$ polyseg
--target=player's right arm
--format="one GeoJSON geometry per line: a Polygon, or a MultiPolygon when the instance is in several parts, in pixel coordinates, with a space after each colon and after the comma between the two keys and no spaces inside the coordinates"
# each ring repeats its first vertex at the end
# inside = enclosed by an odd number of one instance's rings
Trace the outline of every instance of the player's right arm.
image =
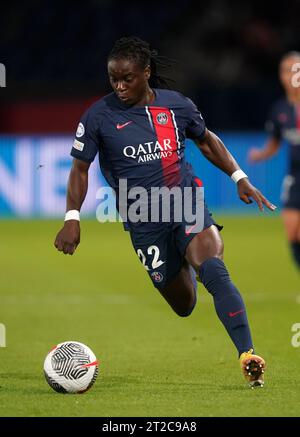
{"type": "MultiPolygon", "coordinates": [[[[94,120],[100,118],[95,116],[96,105],[92,105],[85,113],[82,117],[77,128],[75,139],[71,152],[73,158],[73,162],[69,177],[67,189],[66,211],[75,210],[80,211],[82,205],[86,197],[88,186],[88,173],[90,166],[99,150],[100,137],[97,124],[94,120]]],[[[57,234],[54,244],[57,249],[65,254],[73,254],[80,242],[80,224],[79,220],[66,220],[63,227],[57,234]]]]}
{"type": "MultiPolygon", "coordinates": [[[[87,193],[88,185],[88,174],[90,163],[74,158],[72,167],[70,172],[67,191],[67,211],[72,210],[80,210],[87,193]]],[[[66,220],[63,227],[57,234],[54,244],[57,249],[65,254],[69,254],[72,255],[80,242],[80,222],[77,220],[66,220]]]]}
{"type": "Polygon", "coordinates": [[[251,148],[249,152],[248,157],[251,162],[258,162],[263,161],[269,159],[275,155],[276,155],[280,147],[281,143],[280,139],[276,137],[270,137],[270,138],[267,142],[263,148],[251,148]]]}

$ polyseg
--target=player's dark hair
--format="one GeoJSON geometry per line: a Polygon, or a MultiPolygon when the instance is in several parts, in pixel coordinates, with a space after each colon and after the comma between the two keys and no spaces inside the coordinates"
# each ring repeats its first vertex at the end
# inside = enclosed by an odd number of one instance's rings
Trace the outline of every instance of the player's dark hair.
{"type": "Polygon", "coordinates": [[[112,59],[119,59],[121,58],[130,60],[138,64],[143,69],[150,65],[151,73],[149,81],[150,86],[157,88],[163,88],[172,89],[175,82],[172,78],[162,73],[161,70],[165,70],[173,66],[176,62],[175,60],[162,56],[160,56],[156,50],[151,49],[150,44],[135,36],[123,37],[116,41],[108,57],[108,61],[112,59]]]}

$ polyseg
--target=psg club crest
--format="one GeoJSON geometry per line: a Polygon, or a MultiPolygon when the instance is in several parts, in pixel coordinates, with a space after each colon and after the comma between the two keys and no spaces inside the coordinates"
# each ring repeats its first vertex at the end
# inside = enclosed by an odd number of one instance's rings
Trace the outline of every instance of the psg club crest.
{"type": "Polygon", "coordinates": [[[160,272],[156,271],[155,271],[151,273],[151,276],[154,281],[160,283],[158,282],[162,282],[163,278],[163,276],[160,272]]]}
{"type": "Polygon", "coordinates": [[[168,120],[168,117],[166,113],[161,112],[161,113],[158,114],[156,118],[158,123],[162,125],[163,125],[167,124],[168,120]]]}

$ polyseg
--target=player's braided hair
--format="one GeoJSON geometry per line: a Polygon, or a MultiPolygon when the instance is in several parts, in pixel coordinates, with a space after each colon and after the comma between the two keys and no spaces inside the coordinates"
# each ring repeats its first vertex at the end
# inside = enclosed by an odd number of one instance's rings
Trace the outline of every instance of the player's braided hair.
{"type": "Polygon", "coordinates": [[[171,78],[161,73],[161,70],[167,69],[173,66],[176,62],[175,60],[162,56],[160,56],[156,50],[151,49],[150,44],[135,36],[123,37],[116,41],[108,57],[108,61],[112,59],[118,59],[123,58],[131,60],[139,65],[143,69],[150,65],[151,73],[149,82],[150,86],[158,88],[164,88],[171,89],[175,81],[171,78]]]}

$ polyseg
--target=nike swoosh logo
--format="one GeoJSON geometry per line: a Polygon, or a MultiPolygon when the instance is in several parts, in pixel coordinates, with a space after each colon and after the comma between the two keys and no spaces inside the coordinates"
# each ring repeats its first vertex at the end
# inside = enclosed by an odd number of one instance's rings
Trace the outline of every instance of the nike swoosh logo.
{"type": "Polygon", "coordinates": [[[100,363],[99,362],[97,359],[96,361],[82,365],[82,366],[79,367],[84,368],[95,366],[96,366],[100,363]]]}
{"type": "Polygon", "coordinates": [[[241,310],[234,312],[230,312],[229,315],[230,317],[234,317],[239,314],[245,311],[245,309],[241,309],[241,310]]]}
{"type": "Polygon", "coordinates": [[[121,129],[130,124],[131,123],[133,122],[131,121],[129,121],[123,124],[119,124],[119,122],[116,127],[118,128],[116,129],[121,129]]]}
{"type": "Polygon", "coordinates": [[[198,223],[195,224],[186,230],[185,229],[185,234],[188,236],[190,234],[197,224],[198,223]]]}

